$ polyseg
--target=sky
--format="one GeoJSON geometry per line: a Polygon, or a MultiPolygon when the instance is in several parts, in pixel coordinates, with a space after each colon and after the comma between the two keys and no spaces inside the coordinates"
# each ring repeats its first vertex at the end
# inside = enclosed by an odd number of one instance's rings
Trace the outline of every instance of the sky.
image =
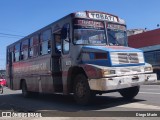
{"type": "Polygon", "coordinates": [[[109,13],[116,15],[125,20],[127,25],[127,29],[131,29],[142,28],[142,29],[147,28],[148,30],[157,29],[157,24],[160,24],[160,0],[0,0],[0,41],[1,45],[0,50],[0,69],[5,69],[6,59],[6,46],[7,46],[23,37],[20,36],[25,36],[51,23],[70,13],[78,11],[93,10],[101,11],[109,13]],[[12,34],[10,35],[3,35],[5,34],[12,34]],[[10,36],[12,35],[19,35],[17,36],[10,36]]]}

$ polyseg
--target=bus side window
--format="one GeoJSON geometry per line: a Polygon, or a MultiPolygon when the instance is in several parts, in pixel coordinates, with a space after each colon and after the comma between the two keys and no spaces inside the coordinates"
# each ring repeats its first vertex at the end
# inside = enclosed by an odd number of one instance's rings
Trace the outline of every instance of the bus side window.
{"type": "Polygon", "coordinates": [[[39,50],[39,36],[37,35],[36,34],[33,38],[33,56],[38,56],[39,50]]]}
{"type": "Polygon", "coordinates": [[[15,60],[14,55],[14,51],[11,51],[12,60],[10,61],[14,62],[15,60]]]}
{"type": "Polygon", "coordinates": [[[20,61],[20,43],[19,43],[15,45],[14,50],[14,62],[16,62],[20,61]]]}
{"type": "Polygon", "coordinates": [[[33,57],[38,56],[39,50],[39,37],[40,36],[36,35],[32,37],[31,37],[29,45],[29,57],[32,57],[35,56],[33,57]]]}
{"type": "Polygon", "coordinates": [[[50,29],[45,31],[40,35],[40,55],[50,54],[51,52],[51,30],[50,29]]]}
{"type": "Polygon", "coordinates": [[[29,42],[28,40],[24,40],[26,41],[22,41],[21,48],[21,60],[24,60],[28,59],[28,50],[29,44],[28,46],[29,42]]]}
{"type": "Polygon", "coordinates": [[[32,48],[33,44],[33,39],[29,39],[29,57],[33,57],[33,46],[32,48]]]}

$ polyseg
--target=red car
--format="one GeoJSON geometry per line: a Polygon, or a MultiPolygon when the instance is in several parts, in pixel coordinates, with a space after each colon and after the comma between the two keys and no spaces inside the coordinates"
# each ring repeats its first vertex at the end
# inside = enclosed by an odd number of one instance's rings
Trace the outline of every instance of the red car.
{"type": "Polygon", "coordinates": [[[6,86],[6,80],[4,79],[0,79],[0,85],[5,86],[6,86]]]}

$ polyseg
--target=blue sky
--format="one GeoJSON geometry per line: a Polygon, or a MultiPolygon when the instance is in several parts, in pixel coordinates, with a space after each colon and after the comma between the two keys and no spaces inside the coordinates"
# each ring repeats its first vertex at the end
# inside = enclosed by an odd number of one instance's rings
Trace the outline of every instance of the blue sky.
{"type": "MultiPolygon", "coordinates": [[[[47,25],[72,12],[78,11],[91,10],[96,10],[106,12],[117,15],[125,20],[129,29],[136,28],[146,28],[151,30],[157,28],[155,25],[160,24],[160,0],[0,0],[0,33],[4,33],[25,36],[47,25]]],[[[0,41],[1,45],[0,54],[0,69],[1,69],[5,68],[6,58],[6,46],[20,39],[20,37],[7,36],[0,34],[0,41]]]]}

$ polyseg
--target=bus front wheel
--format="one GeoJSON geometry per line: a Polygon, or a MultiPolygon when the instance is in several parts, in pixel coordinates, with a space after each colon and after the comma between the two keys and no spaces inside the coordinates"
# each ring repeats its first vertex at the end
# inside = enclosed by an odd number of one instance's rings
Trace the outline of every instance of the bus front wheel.
{"type": "Polygon", "coordinates": [[[128,100],[132,100],[138,93],[140,88],[140,86],[136,86],[134,87],[127,88],[120,90],[119,91],[119,92],[124,98],[128,100]]]}
{"type": "Polygon", "coordinates": [[[74,98],[78,104],[82,105],[86,105],[90,102],[91,98],[91,91],[89,86],[88,81],[85,75],[81,74],[80,74],[75,77],[73,91],[74,89],[74,98]]]}

